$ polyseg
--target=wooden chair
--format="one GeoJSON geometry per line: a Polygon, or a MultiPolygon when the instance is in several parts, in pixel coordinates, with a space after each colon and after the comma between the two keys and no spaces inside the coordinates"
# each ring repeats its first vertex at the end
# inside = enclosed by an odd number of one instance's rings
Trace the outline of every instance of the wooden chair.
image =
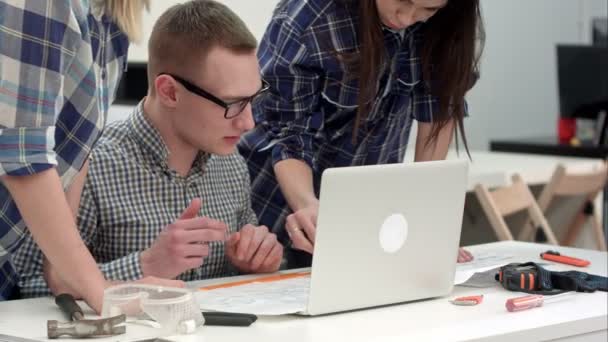
{"type": "Polygon", "coordinates": [[[477,184],[475,188],[475,193],[499,240],[513,240],[513,236],[505,222],[504,217],[521,211],[526,210],[528,214],[528,219],[533,223],[535,227],[541,227],[547,237],[548,242],[552,244],[557,244],[558,242],[543,213],[526,183],[522,179],[517,173],[512,178],[512,185],[498,188],[491,191],[481,184],[477,184]]]}
{"type": "MultiPolygon", "coordinates": [[[[597,213],[597,208],[594,208],[594,201],[600,191],[603,191],[608,177],[608,168],[605,163],[600,167],[592,172],[582,173],[568,173],[563,165],[559,165],[554,172],[551,179],[543,189],[538,199],[539,206],[544,213],[546,213],[553,200],[559,196],[584,196],[585,200],[570,225],[561,244],[571,246],[575,243],[585,223],[589,220],[591,221],[598,250],[606,251],[606,241],[604,232],[597,213]]],[[[535,231],[534,226],[526,224],[521,231],[518,237],[525,240],[529,239],[534,235],[535,231]]]]}

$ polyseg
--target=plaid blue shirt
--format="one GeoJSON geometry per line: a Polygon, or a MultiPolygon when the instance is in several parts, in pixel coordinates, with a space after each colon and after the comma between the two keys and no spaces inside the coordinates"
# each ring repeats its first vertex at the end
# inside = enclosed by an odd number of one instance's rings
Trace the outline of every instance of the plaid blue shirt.
{"type": "MultiPolygon", "coordinates": [[[[102,14],[103,9],[89,4],[89,1],[19,1],[1,0],[0,5],[0,175],[30,175],[55,167],[60,175],[64,188],[68,186],[85,161],[104,124],[105,117],[126,64],[128,39],[108,17],[102,14]]],[[[0,184],[0,299],[9,297],[16,281],[10,257],[22,240],[26,227],[15,204],[6,188],[0,184]]]]}
{"type": "Polygon", "coordinates": [[[265,97],[256,103],[254,110],[257,127],[241,140],[240,151],[248,161],[252,183],[252,202],[260,223],[272,228],[282,242],[288,241],[283,225],[285,217],[291,212],[281,192],[273,172],[273,165],[279,161],[292,158],[305,161],[314,170],[314,187],[318,197],[321,175],[326,168],[344,166],[403,162],[412,120],[429,122],[438,105],[437,99],[431,95],[422,79],[420,53],[425,24],[417,24],[403,31],[383,30],[387,62],[379,76],[378,94],[366,119],[359,130],[356,144],[352,144],[352,134],[357,108],[358,89],[357,80],[346,73],[344,64],[337,56],[336,52],[356,52],[360,50],[357,34],[359,22],[356,3],[345,8],[334,0],[283,0],[279,4],[261,42],[258,54],[264,79],[268,81],[271,88],[265,97]]]}

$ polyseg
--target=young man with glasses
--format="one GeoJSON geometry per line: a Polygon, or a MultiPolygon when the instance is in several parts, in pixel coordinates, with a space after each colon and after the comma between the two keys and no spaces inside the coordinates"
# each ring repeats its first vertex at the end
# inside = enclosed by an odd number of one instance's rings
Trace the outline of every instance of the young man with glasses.
{"type": "MultiPolygon", "coordinates": [[[[250,103],[268,88],[262,80],[256,56],[256,40],[240,19],[225,6],[214,1],[198,0],[174,6],[162,15],[154,26],[149,43],[148,96],[143,99],[128,119],[108,126],[93,152],[79,210],[78,221],[82,236],[108,279],[127,280],[151,276],[189,281],[241,273],[273,272],[279,269],[283,253],[282,246],[266,227],[259,226],[250,205],[250,181],[246,163],[235,150],[240,137],[254,126],[250,103]]],[[[49,293],[42,275],[42,256],[31,239],[16,254],[15,263],[21,274],[21,292],[26,297],[45,295],[49,293]]],[[[53,275],[47,275],[47,280],[53,281],[53,275]]]]}

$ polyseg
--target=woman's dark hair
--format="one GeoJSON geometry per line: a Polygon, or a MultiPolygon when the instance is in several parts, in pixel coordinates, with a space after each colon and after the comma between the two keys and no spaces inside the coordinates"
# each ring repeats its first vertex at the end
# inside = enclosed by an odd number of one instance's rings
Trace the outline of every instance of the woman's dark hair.
{"type": "MultiPolygon", "coordinates": [[[[479,62],[485,38],[479,0],[448,0],[447,4],[431,17],[423,26],[424,39],[421,54],[424,81],[430,88],[431,94],[439,99],[439,113],[434,113],[432,130],[427,145],[435,142],[441,130],[453,119],[456,123],[455,128],[457,141],[459,131],[468,154],[468,147],[463,125],[463,120],[465,109],[464,95],[475,83],[479,75],[479,62]]],[[[354,138],[371,107],[377,94],[377,78],[380,73],[379,67],[383,66],[387,59],[381,21],[378,14],[375,0],[354,0],[359,2],[358,10],[360,51],[358,56],[348,55],[343,56],[348,68],[356,74],[359,86],[358,110],[353,133],[354,138]]]]}

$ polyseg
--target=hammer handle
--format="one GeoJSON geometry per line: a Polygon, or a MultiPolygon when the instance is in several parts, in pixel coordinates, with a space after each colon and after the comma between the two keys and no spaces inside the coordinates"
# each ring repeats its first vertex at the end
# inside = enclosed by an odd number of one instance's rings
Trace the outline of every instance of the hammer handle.
{"type": "Polygon", "coordinates": [[[73,296],[69,294],[66,293],[58,295],[55,299],[55,303],[61,308],[63,312],[67,314],[70,320],[81,320],[84,318],[84,314],[82,310],[75,300],[73,296]]]}

